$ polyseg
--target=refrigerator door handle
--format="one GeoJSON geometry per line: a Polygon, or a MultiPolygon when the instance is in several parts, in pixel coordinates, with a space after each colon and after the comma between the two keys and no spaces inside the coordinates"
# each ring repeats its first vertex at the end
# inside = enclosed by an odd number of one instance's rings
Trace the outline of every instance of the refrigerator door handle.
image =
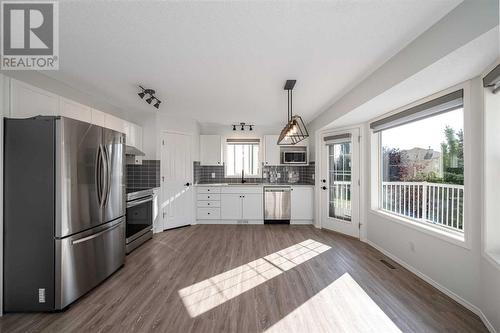
{"type": "Polygon", "coordinates": [[[99,206],[102,206],[102,188],[101,184],[102,176],[102,156],[101,147],[100,144],[97,150],[95,165],[95,181],[96,187],[97,199],[99,206]]]}
{"type": "Polygon", "coordinates": [[[107,149],[106,146],[103,146],[104,154],[103,158],[106,166],[106,170],[105,175],[106,179],[105,186],[105,194],[103,206],[106,206],[109,200],[109,196],[111,184],[111,172],[109,154],[107,149]]]}
{"type": "Polygon", "coordinates": [[[101,152],[101,156],[102,174],[103,184],[101,184],[101,206],[105,206],[107,198],[108,181],[109,177],[108,178],[109,171],[106,153],[103,145],[100,145],[101,152]]]}

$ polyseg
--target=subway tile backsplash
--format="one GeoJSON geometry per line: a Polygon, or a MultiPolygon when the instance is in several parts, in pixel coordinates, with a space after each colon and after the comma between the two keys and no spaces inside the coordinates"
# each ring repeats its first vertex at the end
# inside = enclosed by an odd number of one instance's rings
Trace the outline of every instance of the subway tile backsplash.
{"type": "Polygon", "coordinates": [[[145,188],[160,187],[160,160],[143,160],[141,165],[130,164],[126,165],[127,183],[127,188],[145,188]]]}
{"type": "MultiPolygon", "coordinates": [[[[245,181],[252,183],[265,183],[288,184],[301,184],[314,185],[315,181],[314,180],[315,167],[314,162],[310,162],[308,166],[263,166],[262,178],[249,178],[245,177],[245,181]]],[[[199,162],[195,161],[193,164],[194,176],[194,184],[237,183],[241,182],[241,178],[226,178],[224,175],[224,166],[201,166],[199,162]],[[212,172],[216,176],[212,179],[212,172]]]]}

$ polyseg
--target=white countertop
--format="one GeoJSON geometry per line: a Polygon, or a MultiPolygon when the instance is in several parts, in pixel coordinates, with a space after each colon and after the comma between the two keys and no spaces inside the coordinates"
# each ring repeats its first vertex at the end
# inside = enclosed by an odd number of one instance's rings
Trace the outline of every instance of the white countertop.
{"type": "Polygon", "coordinates": [[[246,187],[255,186],[261,187],[268,186],[282,186],[309,187],[313,187],[316,185],[308,184],[294,184],[286,183],[288,184],[278,183],[226,183],[215,183],[213,184],[196,184],[193,186],[202,187],[207,187],[228,186],[242,186],[246,187]]]}

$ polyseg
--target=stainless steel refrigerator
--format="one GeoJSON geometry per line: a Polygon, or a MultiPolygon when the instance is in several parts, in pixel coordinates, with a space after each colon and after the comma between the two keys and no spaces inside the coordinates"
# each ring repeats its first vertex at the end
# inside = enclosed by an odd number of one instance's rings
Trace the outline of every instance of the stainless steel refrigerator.
{"type": "Polygon", "coordinates": [[[4,126],[4,311],[9,312],[32,311],[50,311],[63,309],[104,280],[123,265],[125,256],[125,181],[124,170],[125,136],[120,133],[91,124],[63,117],[48,117],[41,116],[28,119],[5,119],[4,126]]]}

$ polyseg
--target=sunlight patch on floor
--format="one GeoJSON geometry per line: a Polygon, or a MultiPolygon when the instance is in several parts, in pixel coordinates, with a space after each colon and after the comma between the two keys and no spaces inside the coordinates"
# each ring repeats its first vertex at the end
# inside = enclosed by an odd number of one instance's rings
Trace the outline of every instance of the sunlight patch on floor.
{"type": "Polygon", "coordinates": [[[330,247],[326,245],[310,239],[307,240],[238,267],[179,290],[179,294],[183,302],[191,317],[195,317],[265,282],[330,249],[330,247]]]}
{"type": "Polygon", "coordinates": [[[265,331],[266,333],[291,332],[377,332],[392,333],[401,332],[395,324],[356,282],[348,273],[346,273],[304,303],[265,331]]]}

